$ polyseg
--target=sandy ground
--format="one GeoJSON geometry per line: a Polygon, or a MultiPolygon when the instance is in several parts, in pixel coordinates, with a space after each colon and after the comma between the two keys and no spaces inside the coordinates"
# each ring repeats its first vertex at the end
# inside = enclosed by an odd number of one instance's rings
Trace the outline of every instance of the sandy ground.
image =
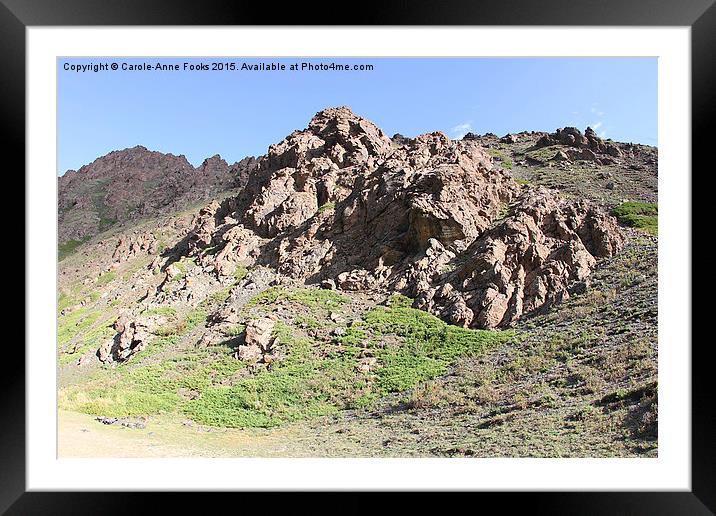
{"type": "Polygon", "coordinates": [[[216,429],[194,425],[188,426],[178,422],[157,417],[149,420],[144,429],[126,428],[117,424],[107,425],[95,420],[93,416],[60,410],[58,416],[58,454],[59,458],[116,457],[245,457],[249,456],[282,457],[316,456],[315,437],[310,435],[305,427],[297,426],[267,430],[216,429]]]}

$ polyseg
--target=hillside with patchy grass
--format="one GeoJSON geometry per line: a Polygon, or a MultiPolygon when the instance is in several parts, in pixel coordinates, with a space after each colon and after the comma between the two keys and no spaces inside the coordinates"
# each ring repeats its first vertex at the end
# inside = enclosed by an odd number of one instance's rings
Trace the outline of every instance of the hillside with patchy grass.
{"type": "Polygon", "coordinates": [[[242,188],[225,190],[208,201],[149,214],[127,226],[112,226],[64,251],[59,267],[58,340],[60,443],[70,457],[88,455],[99,439],[123,428],[122,447],[109,456],[655,456],[657,452],[657,260],[656,149],[602,140],[569,128],[552,133],[523,133],[503,137],[470,135],[456,142],[437,132],[415,138],[387,137],[379,128],[343,107],[319,112],[306,129],[292,133],[257,161],[242,188]]]}

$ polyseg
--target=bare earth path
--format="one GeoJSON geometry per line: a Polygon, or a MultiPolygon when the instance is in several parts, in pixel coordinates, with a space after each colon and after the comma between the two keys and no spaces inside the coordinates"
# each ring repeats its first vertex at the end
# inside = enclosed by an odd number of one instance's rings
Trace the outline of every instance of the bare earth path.
{"type": "Polygon", "coordinates": [[[281,457],[311,456],[316,450],[306,442],[316,440],[302,427],[289,427],[264,430],[209,429],[198,426],[186,426],[168,419],[152,418],[143,429],[122,427],[118,425],[105,425],[95,420],[94,416],[66,411],[59,411],[58,426],[58,453],[60,458],[98,457],[102,458],[173,457],[244,457],[248,456],[281,457]]]}

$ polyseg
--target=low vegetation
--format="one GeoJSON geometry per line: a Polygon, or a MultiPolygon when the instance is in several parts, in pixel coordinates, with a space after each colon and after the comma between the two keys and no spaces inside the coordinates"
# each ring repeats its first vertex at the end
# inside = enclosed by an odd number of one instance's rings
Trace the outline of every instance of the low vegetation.
{"type": "Polygon", "coordinates": [[[77,240],[73,239],[68,241],[58,246],[58,261],[61,261],[75,252],[78,247],[88,240],[88,238],[77,240]]]}
{"type": "Polygon", "coordinates": [[[247,267],[239,265],[235,270],[233,275],[236,283],[237,283],[243,280],[247,275],[249,271],[247,267]]]}
{"type": "MultiPolygon", "coordinates": [[[[204,202],[178,216],[117,225],[87,244],[71,240],[57,250],[62,263],[58,296],[59,408],[80,413],[94,428],[75,431],[75,443],[84,443],[103,427],[86,414],[131,420],[103,421],[144,441],[156,454],[163,423],[170,423],[185,443],[200,443],[217,456],[214,438],[228,438],[228,454],[247,454],[246,442],[260,438],[257,455],[293,453],[302,456],[657,456],[657,240],[658,212],[656,202],[656,151],[632,146],[619,157],[600,154],[596,160],[554,159],[558,150],[574,156],[564,144],[535,149],[542,133],[524,133],[508,138],[472,135],[494,159],[494,169],[482,177],[482,165],[476,164],[475,186],[506,175],[519,184],[550,188],[538,193],[546,213],[584,197],[612,210],[619,223],[642,231],[623,229],[628,241],[616,255],[597,259],[587,280],[565,284],[569,297],[511,321],[509,330],[472,330],[451,325],[414,307],[413,298],[385,293],[395,282],[380,279],[367,290],[349,291],[314,288],[317,279],[332,278],[341,289],[340,271],[375,268],[372,256],[361,252],[368,248],[404,249],[403,226],[382,213],[366,213],[364,230],[353,240],[333,214],[335,203],[322,204],[315,213],[289,213],[297,235],[305,229],[306,239],[260,238],[249,260],[238,262],[220,252],[228,242],[245,245],[230,229],[243,211],[241,198],[229,219],[215,213],[216,228],[207,228],[215,245],[196,253],[188,235],[204,202]],[[314,272],[311,259],[319,239],[315,229],[335,240],[334,256],[314,272]],[[292,278],[283,275],[282,246],[289,243],[287,258],[298,268],[292,278]],[[134,353],[106,353],[113,340],[134,353]],[[124,238],[132,252],[116,251],[117,238],[124,238]]],[[[433,292],[413,283],[410,255],[392,269],[408,281],[404,291],[435,302],[435,314],[449,307],[447,284],[457,289],[475,314],[494,298],[476,298],[496,286],[476,268],[468,278],[447,275],[480,256],[460,253],[448,261],[438,260],[417,272],[447,289],[433,292]]],[[[504,293],[505,281],[527,293],[521,273],[533,269],[528,245],[553,244],[536,232],[517,247],[492,232],[491,245],[506,244],[508,250],[493,268],[524,264],[525,271],[496,275],[497,290],[504,293]]],[[[403,192],[398,181],[385,186],[400,202],[417,192],[429,205],[429,215],[441,218],[445,206],[433,203],[447,186],[458,192],[463,184],[416,183],[429,190],[403,192]]],[[[508,220],[525,197],[514,197],[514,184],[505,180],[505,195],[489,196],[494,225],[508,220]]],[[[95,199],[101,228],[127,217],[95,199]]],[[[446,148],[445,160],[435,157],[451,182],[453,165],[464,159],[446,148]]],[[[566,267],[582,265],[556,256],[555,282],[566,267]]],[[[482,206],[467,210],[458,224],[482,215],[482,206]]],[[[549,226],[549,215],[539,216],[538,227],[549,226]]],[[[237,195],[238,188],[217,199],[220,203],[237,195]]],[[[158,183],[149,181],[142,188],[157,189],[158,183]]],[[[520,243],[531,228],[514,236],[520,243]]],[[[175,450],[189,448],[170,441],[175,450]]],[[[267,229],[277,221],[266,218],[267,229]]],[[[411,142],[419,150],[425,143],[411,142]]]]}
{"type": "MultiPolygon", "coordinates": [[[[121,365],[114,370],[104,369],[97,372],[91,380],[81,387],[70,387],[60,392],[60,406],[91,414],[100,414],[112,417],[132,416],[176,412],[188,399],[197,394],[199,389],[204,389],[231,376],[244,367],[242,363],[234,359],[229,349],[223,348],[191,349],[179,355],[160,362],[151,363],[150,357],[145,357],[146,363],[129,363],[121,365]]],[[[170,339],[166,342],[170,344],[175,340],[170,339]]]]}
{"type": "Polygon", "coordinates": [[[104,273],[98,277],[96,282],[97,286],[104,286],[116,279],[117,274],[113,271],[109,271],[104,273]]]}
{"type": "Polygon", "coordinates": [[[556,155],[558,151],[562,150],[560,146],[554,145],[552,146],[548,146],[526,152],[525,157],[533,160],[545,163],[549,161],[556,155]]]}
{"type": "Polygon", "coordinates": [[[291,290],[279,286],[269,288],[253,298],[246,306],[253,307],[280,302],[296,302],[311,308],[315,308],[319,307],[329,309],[340,306],[348,301],[346,297],[332,290],[327,290],[306,288],[291,290]]]}
{"type": "Polygon", "coordinates": [[[508,157],[504,151],[498,149],[488,148],[488,154],[500,162],[503,168],[510,170],[513,168],[513,161],[508,157]]]}
{"type": "Polygon", "coordinates": [[[653,235],[658,235],[658,204],[652,203],[631,201],[623,203],[615,208],[614,207],[613,213],[617,218],[621,224],[631,227],[641,229],[653,235]]]}
{"type": "MultiPolygon", "coordinates": [[[[406,391],[423,382],[443,374],[458,357],[475,355],[494,345],[513,337],[511,332],[469,330],[449,325],[428,313],[411,308],[412,300],[401,296],[392,296],[385,307],[375,307],[328,342],[305,334],[293,324],[278,322],[274,331],[279,343],[282,359],[266,367],[261,367],[249,374],[244,363],[234,358],[232,340],[243,331],[243,325],[235,325],[224,332],[228,340],[222,344],[203,349],[189,348],[163,360],[153,362],[148,352],[138,361],[120,365],[114,370],[101,370],[96,379],[81,387],[65,389],[61,398],[61,407],[88,413],[116,417],[155,414],[165,412],[181,413],[202,424],[224,427],[270,427],[293,421],[369,406],[376,400],[387,394],[406,391]]],[[[312,310],[339,307],[349,299],[331,290],[307,289],[290,290],[277,287],[263,292],[250,301],[252,306],[267,306],[282,302],[305,306],[312,310]]],[[[198,307],[183,319],[182,332],[206,319],[206,310],[198,307]]],[[[323,327],[315,317],[303,317],[295,321],[313,327],[323,327]]],[[[176,318],[176,313],[170,309],[154,309],[159,314],[176,318]]],[[[176,341],[152,344],[151,348],[161,348],[176,341]]],[[[178,338],[168,332],[163,339],[178,338]]]]}
{"type": "Polygon", "coordinates": [[[322,213],[327,211],[331,211],[335,209],[335,203],[331,202],[319,206],[318,213],[322,213]]]}
{"type": "MultiPolygon", "coordinates": [[[[114,332],[112,328],[112,313],[105,313],[90,307],[81,307],[58,317],[58,340],[59,360],[60,364],[68,364],[76,361],[83,355],[99,346],[104,339],[110,338],[114,332]]],[[[60,296],[60,305],[66,305],[69,298],[60,296]]]]}

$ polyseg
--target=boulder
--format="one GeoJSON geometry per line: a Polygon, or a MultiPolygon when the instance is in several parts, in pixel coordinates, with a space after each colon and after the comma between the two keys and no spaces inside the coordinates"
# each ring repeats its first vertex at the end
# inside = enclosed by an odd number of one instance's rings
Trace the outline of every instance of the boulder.
{"type": "Polygon", "coordinates": [[[272,335],[275,325],[275,320],[267,317],[250,321],[246,325],[244,337],[244,342],[238,346],[236,353],[236,358],[243,361],[251,363],[262,362],[268,364],[276,361],[279,357],[277,353],[278,339],[272,335]]]}
{"type": "Polygon", "coordinates": [[[322,289],[329,290],[335,290],[336,288],[336,282],[332,279],[329,278],[322,281],[321,280],[320,286],[322,289]]]}
{"type": "Polygon", "coordinates": [[[133,233],[120,236],[115,247],[112,257],[115,266],[121,263],[140,255],[149,254],[157,254],[159,243],[152,232],[142,232],[134,231],[133,233]]]}
{"type": "Polygon", "coordinates": [[[124,362],[143,350],[148,346],[152,338],[152,334],[149,330],[149,326],[151,322],[138,319],[130,319],[125,315],[121,315],[115,322],[113,326],[117,333],[113,338],[104,342],[97,351],[97,355],[100,360],[105,363],[118,362],[124,362]]]}
{"type": "Polygon", "coordinates": [[[588,127],[583,135],[578,129],[572,127],[558,129],[553,133],[547,134],[540,137],[531,149],[537,149],[549,146],[560,145],[568,147],[565,151],[568,156],[572,159],[583,160],[598,160],[600,156],[610,156],[613,158],[618,158],[622,156],[622,152],[618,144],[602,140],[591,127],[588,127]],[[579,153],[574,149],[580,149],[579,153]]]}
{"type": "Polygon", "coordinates": [[[558,150],[555,154],[551,159],[553,161],[561,161],[568,162],[570,161],[570,157],[566,152],[562,150],[558,150]]]}
{"type": "Polygon", "coordinates": [[[571,148],[564,151],[559,151],[565,153],[568,158],[575,161],[597,161],[597,155],[591,150],[587,148],[581,148],[577,149],[571,148]]]}
{"type": "Polygon", "coordinates": [[[245,341],[247,346],[256,346],[265,351],[269,349],[273,340],[272,332],[275,326],[275,320],[268,318],[263,318],[255,320],[249,321],[246,326],[245,335],[245,341]]]}

